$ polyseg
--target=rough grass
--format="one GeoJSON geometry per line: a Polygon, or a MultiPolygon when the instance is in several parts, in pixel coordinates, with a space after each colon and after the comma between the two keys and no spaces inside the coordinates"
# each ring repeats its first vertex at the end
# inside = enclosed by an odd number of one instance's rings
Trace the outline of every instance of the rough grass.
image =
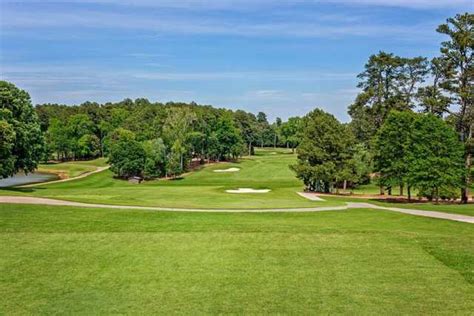
{"type": "Polygon", "coordinates": [[[471,314],[474,309],[474,225],[371,210],[358,210],[311,213],[226,214],[206,213],[182,213],[92,209],[22,205],[0,205],[0,314],[171,314],[216,314],[220,313],[251,314],[273,313],[292,314],[471,314]]]}
{"type": "Polygon", "coordinates": [[[46,172],[60,174],[65,177],[70,178],[78,176],[87,172],[95,171],[98,167],[102,167],[107,165],[105,158],[97,158],[99,159],[84,161],[75,161],[60,163],[56,163],[40,164],[38,170],[40,172],[46,172]]]}

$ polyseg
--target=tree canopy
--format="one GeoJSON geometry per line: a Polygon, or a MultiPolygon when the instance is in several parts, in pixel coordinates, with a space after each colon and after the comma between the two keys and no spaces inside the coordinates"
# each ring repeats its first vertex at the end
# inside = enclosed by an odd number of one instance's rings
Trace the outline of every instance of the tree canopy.
{"type": "Polygon", "coordinates": [[[0,81],[0,172],[0,176],[4,178],[11,176],[20,170],[26,173],[33,171],[42,157],[44,148],[44,141],[38,116],[33,107],[28,93],[18,88],[11,83],[0,81]]]}
{"type": "Polygon", "coordinates": [[[354,139],[349,129],[338,121],[334,116],[319,109],[317,109],[304,116],[301,122],[301,132],[299,135],[301,140],[297,150],[298,160],[296,165],[291,166],[298,178],[302,180],[309,191],[330,192],[337,182],[348,178],[348,174],[352,174],[351,153],[351,147],[354,143],[354,139]]]}

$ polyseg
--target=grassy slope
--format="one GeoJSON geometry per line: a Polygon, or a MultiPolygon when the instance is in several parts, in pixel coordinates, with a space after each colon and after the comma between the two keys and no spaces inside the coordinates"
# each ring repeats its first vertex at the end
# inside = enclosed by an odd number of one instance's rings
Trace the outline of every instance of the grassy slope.
{"type": "Polygon", "coordinates": [[[0,205],[0,314],[144,314],[165,313],[206,314],[210,313],[377,314],[469,314],[474,310],[474,225],[368,210],[353,210],[344,212],[251,214],[176,213],[11,205],[0,205]]]}
{"type": "Polygon", "coordinates": [[[84,173],[93,171],[97,169],[97,167],[102,167],[107,165],[105,157],[93,160],[85,161],[74,161],[62,163],[45,164],[41,164],[38,169],[39,173],[40,172],[61,173],[66,175],[69,178],[78,176],[84,173]]]}
{"type": "Polygon", "coordinates": [[[23,194],[86,202],[122,205],[133,205],[198,208],[279,208],[312,207],[334,205],[341,205],[340,201],[320,202],[308,201],[295,193],[302,190],[302,185],[287,166],[295,162],[295,155],[280,153],[274,154],[273,150],[259,151],[259,156],[243,159],[238,163],[222,163],[206,166],[201,171],[188,174],[183,179],[170,181],[162,180],[152,181],[139,185],[130,184],[126,181],[114,179],[110,171],[102,172],[80,180],[41,186],[42,187],[16,190],[0,190],[0,194],[23,194]],[[231,194],[224,192],[228,189],[241,188],[270,188],[272,192],[265,194],[231,194]],[[215,173],[214,169],[225,169],[232,167],[242,168],[239,172],[231,173],[215,173]]]}

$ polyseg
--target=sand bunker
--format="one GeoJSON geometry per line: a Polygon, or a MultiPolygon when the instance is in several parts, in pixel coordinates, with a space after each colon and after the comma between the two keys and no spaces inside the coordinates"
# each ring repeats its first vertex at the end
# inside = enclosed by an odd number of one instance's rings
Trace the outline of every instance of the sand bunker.
{"type": "Polygon", "coordinates": [[[221,173],[233,172],[237,172],[241,170],[238,168],[233,167],[233,168],[224,169],[220,169],[214,170],[214,172],[221,173]]]}
{"type": "Polygon", "coordinates": [[[239,189],[231,190],[226,190],[227,193],[235,193],[239,194],[244,193],[267,193],[271,191],[270,189],[260,189],[242,188],[237,188],[239,189]]]}

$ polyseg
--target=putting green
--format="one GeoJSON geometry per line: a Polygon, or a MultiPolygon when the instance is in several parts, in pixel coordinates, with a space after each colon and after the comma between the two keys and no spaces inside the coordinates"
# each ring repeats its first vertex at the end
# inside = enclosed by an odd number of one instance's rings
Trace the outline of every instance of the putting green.
{"type": "Polygon", "coordinates": [[[73,181],[46,185],[39,187],[10,189],[0,190],[0,195],[24,195],[46,197],[74,201],[104,204],[194,208],[258,209],[314,207],[338,205],[344,205],[342,201],[311,201],[299,196],[296,192],[303,190],[303,184],[297,179],[288,166],[296,162],[296,155],[280,149],[275,155],[273,150],[258,150],[256,156],[241,159],[238,163],[219,163],[205,166],[200,170],[185,175],[182,179],[149,181],[139,185],[131,184],[126,181],[113,178],[112,172],[106,171],[73,181]],[[269,193],[261,194],[230,194],[225,191],[237,188],[269,189],[269,193]],[[239,168],[240,172],[218,173],[213,171],[225,169],[239,168]]]}

